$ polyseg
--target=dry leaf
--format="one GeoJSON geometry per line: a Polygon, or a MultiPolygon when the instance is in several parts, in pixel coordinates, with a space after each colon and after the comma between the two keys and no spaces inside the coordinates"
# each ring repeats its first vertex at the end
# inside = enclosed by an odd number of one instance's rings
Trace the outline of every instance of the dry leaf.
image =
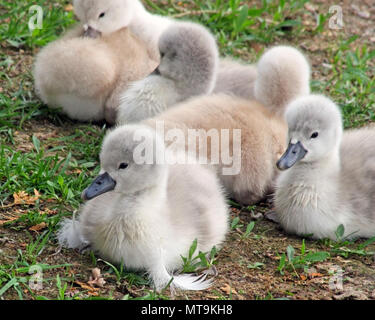
{"type": "Polygon", "coordinates": [[[48,225],[44,222],[42,222],[29,228],[30,231],[34,231],[36,232],[46,228],[47,226],[48,225]]]}
{"type": "Polygon", "coordinates": [[[25,248],[27,247],[27,243],[24,242],[22,243],[17,244],[20,246],[18,247],[25,248]]]}
{"type": "Polygon", "coordinates": [[[25,204],[31,204],[29,205],[35,204],[35,202],[40,198],[40,194],[35,188],[34,191],[34,196],[30,196],[29,194],[24,191],[19,191],[18,193],[14,193],[13,195],[14,201],[12,205],[25,204]]]}
{"type": "Polygon", "coordinates": [[[93,285],[95,285],[99,287],[103,287],[106,282],[101,274],[101,272],[99,268],[95,268],[93,269],[92,270],[92,276],[90,276],[90,281],[89,279],[88,284],[93,285]]]}
{"type": "Polygon", "coordinates": [[[45,215],[43,214],[50,215],[54,215],[58,213],[57,210],[52,210],[48,208],[44,209],[44,210],[39,212],[40,214],[41,215],[45,215]]]}
{"type": "Polygon", "coordinates": [[[305,275],[301,274],[300,276],[301,280],[305,281],[307,278],[305,275]]]}
{"type": "Polygon", "coordinates": [[[77,280],[74,282],[79,285],[82,288],[86,290],[88,290],[88,294],[94,296],[98,296],[98,293],[99,289],[93,287],[88,284],[81,282],[77,280]]]}
{"type": "Polygon", "coordinates": [[[65,6],[64,9],[65,11],[69,12],[74,10],[74,8],[72,4],[69,4],[65,6]]]}
{"type": "Polygon", "coordinates": [[[310,278],[323,277],[324,275],[320,273],[316,273],[318,272],[314,273],[310,273],[309,276],[310,278]]]}
{"type": "Polygon", "coordinates": [[[17,217],[6,217],[9,219],[5,220],[0,220],[0,226],[3,226],[4,224],[18,219],[17,217]]]}
{"type": "Polygon", "coordinates": [[[225,293],[229,295],[230,293],[235,294],[237,294],[236,290],[232,288],[231,288],[229,284],[226,284],[222,287],[220,287],[221,290],[225,292],[225,293]]]}

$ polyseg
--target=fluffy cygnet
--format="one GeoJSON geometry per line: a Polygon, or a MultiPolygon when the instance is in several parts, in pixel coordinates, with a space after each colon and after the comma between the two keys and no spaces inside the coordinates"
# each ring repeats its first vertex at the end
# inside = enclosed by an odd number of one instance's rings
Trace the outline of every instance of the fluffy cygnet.
{"type": "Polygon", "coordinates": [[[157,65],[149,56],[146,45],[133,36],[129,29],[123,29],[96,39],[79,37],[78,27],[74,29],[61,39],[51,43],[41,50],[36,59],[34,69],[35,86],[37,93],[44,103],[52,107],[61,108],[70,118],[83,121],[98,120],[106,119],[110,123],[114,123],[120,96],[130,82],[141,79],[151,72],[157,65]]]}
{"type": "Polygon", "coordinates": [[[268,95],[268,97],[258,96],[258,100],[268,102],[264,105],[255,100],[251,101],[227,95],[215,95],[195,98],[171,108],[162,114],[152,119],[142,122],[155,128],[161,125],[164,126],[166,143],[174,148],[193,149],[197,139],[189,140],[189,130],[195,129],[199,137],[199,156],[203,155],[208,158],[208,164],[217,169],[220,178],[229,194],[238,201],[244,204],[253,204],[263,199],[265,195],[273,191],[274,181],[278,171],[275,164],[284,151],[286,146],[287,125],[284,120],[285,103],[309,91],[309,80],[310,70],[308,62],[298,50],[287,47],[275,47],[265,53],[258,64],[258,73],[263,75],[259,78],[258,91],[268,95]],[[174,128],[181,130],[184,138],[181,143],[170,141],[174,128]],[[234,136],[235,130],[239,130],[240,138],[234,136]],[[295,82],[299,91],[290,84],[295,82]],[[214,154],[217,164],[212,160],[214,154]],[[262,80],[268,78],[268,83],[262,80]],[[235,150],[239,144],[240,150],[235,150]],[[230,174],[225,168],[230,169],[230,174]],[[287,51],[289,55],[283,55],[287,51]],[[294,72],[298,68],[299,72],[294,72]]]}
{"type": "Polygon", "coordinates": [[[122,97],[122,102],[118,110],[118,123],[124,123],[137,122],[144,119],[152,117],[164,111],[169,107],[179,102],[194,96],[206,94],[211,92],[215,84],[218,60],[218,51],[215,40],[209,31],[199,24],[185,22],[172,24],[162,35],[159,42],[159,49],[161,58],[160,65],[153,74],[143,79],[132,84],[122,97]]]}
{"type": "Polygon", "coordinates": [[[286,116],[289,128],[288,140],[289,144],[286,152],[277,163],[280,170],[287,170],[279,176],[275,198],[275,209],[278,219],[287,232],[295,233],[301,235],[311,235],[315,238],[327,238],[336,239],[335,232],[340,224],[344,225],[346,237],[370,237],[375,236],[375,128],[368,128],[343,131],[341,115],[338,107],[329,99],[323,96],[311,95],[294,100],[287,109],[286,116]]]}
{"type": "MultiPolygon", "coordinates": [[[[146,270],[150,276],[158,290],[163,289],[172,278],[172,272],[178,270],[182,265],[181,255],[186,257],[193,240],[197,239],[198,246],[197,251],[208,252],[214,246],[218,247],[224,240],[228,227],[228,210],[223,192],[215,174],[196,163],[186,164],[169,164],[163,161],[163,156],[167,157],[163,140],[154,133],[149,127],[137,125],[121,126],[109,133],[104,140],[100,156],[101,164],[101,175],[83,192],[83,198],[89,200],[83,207],[77,221],[65,220],[58,234],[59,243],[70,248],[80,248],[89,245],[105,259],[117,264],[124,263],[125,268],[146,270]]],[[[207,288],[211,282],[194,276],[183,274],[173,276],[172,286],[182,289],[199,290],[207,288]]]]}
{"type": "Polygon", "coordinates": [[[102,34],[109,34],[124,27],[129,27],[134,34],[148,44],[151,51],[157,56],[157,46],[160,36],[169,26],[173,20],[169,18],[148,13],[142,4],[139,0],[74,0],[74,8],[78,17],[83,24],[84,28],[87,35],[93,34],[94,36],[102,34]]]}

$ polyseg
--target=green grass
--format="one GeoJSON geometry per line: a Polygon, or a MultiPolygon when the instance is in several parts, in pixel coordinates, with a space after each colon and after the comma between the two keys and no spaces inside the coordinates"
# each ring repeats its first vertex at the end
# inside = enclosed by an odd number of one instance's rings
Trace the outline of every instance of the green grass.
{"type": "Polygon", "coordinates": [[[69,3],[69,1],[60,1],[60,3],[56,3],[56,1],[48,1],[42,0],[32,1],[23,0],[19,1],[1,0],[1,18],[4,22],[0,24],[0,42],[7,42],[11,47],[20,48],[33,48],[43,46],[57,38],[59,34],[75,21],[73,12],[64,11],[64,4],[69,3]],[[28,23],[29,19],[35,14],[28,9],[33,5],[38,5],[42,7],[43,11],[43,29],[35,29],[32,31],[29,30],[28,23]]]}
{"type": "Polygon", "coordinates": [[[195,239],[192,244],[189,250],[187,257],[181,256],[183,263],[182,269],[181,273],[189,273],[196,272],[200,270],[209,268],[216,263],[215,257],[216,259],[217,250],[215,246],[208,252],[200,252],[202,251],[197,252],[197,248],[198,244],[197,239],[195,239]]]}
{"type": "Polygon", "coordinates": [[[341,106],[343,114],[344,124],[346,128],[361,126],[369,122],[375,122],[375,67],[374,63],[375,59],[375,49],[370,49],[365,43],[353,51],[350,46],[359,36],[353,36],[348,39],[340,39],[338,43],[338,47],[330,50],[330,63],[332,67],[329,78],[326,82],[314,82],[313,87],[314,91],[321,92],[327,91],[330,96],[341,106]]]}
{"type": "MultiPolygon", "coordinates": [[[[99,170],[98,156],[102,139],[106,131],[106,126],[77,123],[44,106],[34,93],[31,60],[26,69],[19,70],[23,56],[33,56],[41,47],[54,40],[74,22],[73,13],[64,9],[70,1],[20,1],[0,0],[0,205],[12,205],[13,194],[22,191],[32,194],[35,188],[42,195],[34,205],[23,205],[1,209],[0,213],[20,209],[19,217],[5,224],[5,229],[26,236],[26,247],[17,249],[17,257],[0,256],[0,297],[16,297],[23,300],[26,293],[35,299],[84,299],[81,295],[68,296],[67,292],[72,286],[72,282],[81,275],[68,275],[71,264],[43,264],[45,250],[56,247],[55,231],[62,218],[71,215],[82,203],[80,195],[99,170]],[[54,275],[43,279],[44,283],[50,285],[55,289],[53,294],[40,295],[29,287],[29,267],[39,264],[45,272],[54,270],[54,275]],[[41,5],[44,10],[43,29],[30,32],[27,25],[30,17],[29,8],[33,4],[41,5]],[[58,133],[54,136],[43,136],[43,124],[51,125],[58,133]],[[38,233],[32,232],[28,228],[45,222],[46,228],[38,233]],[[25,133],[27,140],[20,142],[19,133],[25,133]],[[57,212],[51,215],[45,213],[47,209],[57,212]],[[20,148],[21,144],[25,144],[27,148],[20,148]]],[[[205,25],[215,34],[222,55],[231,55],[253,63],[266,47],[278,43],[298,44],[303,40],[322,35],[327,27],[328,16],[326,11],[319,12],[317,23],[308,29],[303,23],[307,15],[315,22],[315,16],[304,8],[306,0],[280,1],[199,0],[155,2],[147,1],[148,7],[155,13],[196,21],[205,25]]],[[[326,76],[315,78],[311,84],[313,91],[330,95],[342,108],[345,127],[357,127],[375,121],[375,48],[359,41],[358,36],[348,37],[342,33],[328,46],[327,55],[329,67],[326,76]]],[[[329,260],[337,256],[369,256],[374,253],[367,249],[375,240],[357,242],[338,239],[337,241],[325,240],[310,243],[315,249],[307,250],[304,240],[299,251],[289,244],[286,251],[281,253],[278,268],[279,273],[304,271],[317,262],[329,260]]],[[[146,276],[100,260],[92,252],[85,261],[89,267],[99,266],[105,276],[111,280],[115,289],[125,284],[126,289],[133,287],[144,288],[138,299],[166,299],[167,295],[154,293],[146,276]]],[[[241,243],[255,243],[264,239],[268,231],[258,232],[258,223],[244,221],[237,215],[231,222],[231,234],[241,243]]],[[[216,248],[208,253],[196,253],[197,244],[193,243],[189,254],[182,258],[184,272],[193,272],[216,265],[216,248]]],[[[267,261],[259,259],[245,265],[253,272],[263,272],[267,267],[267,261]]],[[[247,213],[257,211],[256,207],[241,208],[237,203],[229,202],[232,206],[247,213]]],[[[104,296],[85,298],[90,299],[114,299],[112,292],[104,296]]],[[[129,300],[135,297],[130,293],[124,293],[123,300],[129,300]]],[[[218,299],[230,299],[220,292],[216,292],[218,299]]],[[[264,299],[274,299],[271,292],[264,299]]]]}
{"type": "Polygon", "coordinates": [[[281,275],[284,275],[284,270],[293,271],[299,279],[299,275],[297,272],[298,269],[302,269],[306,273],[308,273],[308,270],[314,263],[326,261],[330,256],[329,253],[325,251],[309,252],[306,251],[305,240],[302,240],[302,244],[299,255],[296,255],[295,249],[290,245],[287,247],[286,254],[284,252],[280,257],[280,261],[279,265],[277,269],[281,275]]]}
{"type": "Polygon", "coordinates": [[[153,5],[151,1],[147,1],[156,12],[163,15],[169,15],[181,19],[187,19],[202,23],[210,29],[215,34],[223,54],[235,54],[242,49],[247,50],[251,41],[254,41],[266,44],[271,43],[277,37],[290,36],[289,29],[294,27],[294,33],[300,33],[302,29],[300,16],[292,20],[290,17],[302,12],[303,6],[306,0],[294,1],[268,1],[264,0],[255,5],[249,5],[238,0],[223,1],[225,0],[207,1],[196,0],[194,1],[180,1],[181,6],[171,5],[160,8],[153,5]],[[183,9],[184,5],[187,5],[187,9],[183,9]]]}

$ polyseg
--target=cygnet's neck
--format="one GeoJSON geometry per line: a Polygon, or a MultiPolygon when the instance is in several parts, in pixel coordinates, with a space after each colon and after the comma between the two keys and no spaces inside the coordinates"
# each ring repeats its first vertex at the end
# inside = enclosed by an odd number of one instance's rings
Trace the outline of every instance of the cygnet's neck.
{"type": "Polygon", "coordinates": [[[167,18],[153,15],[146,10],[141,2],[137,0],[131,0],[134,1],[134,12],[132,20],[129,26],[133,33],[140,38],[147,44],[151,46],[157,46],[160,36],[169,25],[167,18]]]}
{"type": "Polygon", "coordinates": [[[340,173],[340,160],[339,149],[334,150],[325,157],[313,162],[300,162],[295,166],[296,174],[301,176],[301,179],[306,179],[306,176],[310,176],[313,181],[319,180],[323,176],[325,180],[336,178],[340,173]]]}
{"type": "Polygon", "coordinates": [[[135,218],[143,219],[144,215],[151,215],[158,216],[158,214],[162,215],[166,202],[167,189],[168,177],[168,171],[166,170],[165,174],[156,181],[152,181],[151,185],[145,188],[131,193],[121,194],[120,202],[119,204],[121,208],[126,208],[126,210],[121,210],[123,214],[127,215],[136,214],[135,218]]]}
{"type": "Polygon", "coordinates": [[[198,96],[204,95],[211,94],[214,88],[216,80],[215,70],[201,70],[201,72],[191,76],[188,78],[184,79],[184,81],[175,83],[176,91],[177,89],[180,99],[180,101],[184,101],[193,97],[198,96]]]}
{"type": "MultiPolygon", "coordinates": [[[[178,84],[177,82],[175,85],[175,90],[177,91],[178,95],[179,101],[184,101],[193,97],[202,95],[206,92],[203,92],[202,87],[197,86],[197,84],[195,83],[190,85],[186,83],[178,84]]],[[[208,95],[211,92],[207,92],[208,95]]]]}

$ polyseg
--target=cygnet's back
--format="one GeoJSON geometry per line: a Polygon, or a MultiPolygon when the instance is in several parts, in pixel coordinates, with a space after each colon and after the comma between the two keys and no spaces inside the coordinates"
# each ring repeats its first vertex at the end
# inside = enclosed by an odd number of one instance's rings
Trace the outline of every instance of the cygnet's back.
{"type": "Polygon", "coordinates": [[[220,59],[217,75],[217,79],[212,93],[222,93],[239,97],[246,99],[251,100],[255,98],[255,93],[254,89],[255,85],[255,81],[257,77],[257,67],[254,65],[247,65],[243,63],[227,58],[223,59],[220,59]]]}

